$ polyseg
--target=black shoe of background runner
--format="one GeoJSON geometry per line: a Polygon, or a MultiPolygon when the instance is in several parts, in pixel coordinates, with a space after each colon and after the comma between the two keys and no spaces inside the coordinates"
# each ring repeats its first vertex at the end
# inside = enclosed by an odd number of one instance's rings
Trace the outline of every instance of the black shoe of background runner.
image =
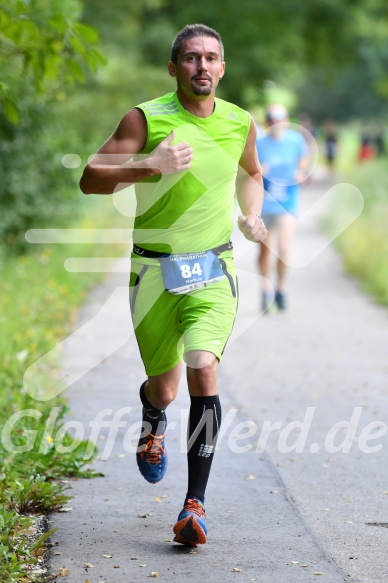
{"type": "Polygon", "coordinates": [[[286,308],[286,301],[285,296],[282,292],[278,291],[276,291],[275,296],[275,302],[279,310],[285,310],[286,308]]]}

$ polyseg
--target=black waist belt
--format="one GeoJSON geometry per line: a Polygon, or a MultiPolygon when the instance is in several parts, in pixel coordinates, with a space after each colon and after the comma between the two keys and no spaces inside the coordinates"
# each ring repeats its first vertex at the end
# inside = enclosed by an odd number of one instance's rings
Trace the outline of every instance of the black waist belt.
{"type": "MultiPolygon", "coordinates": [[[[136,245],[133,245],[133,253],[140,256],[147,258],[155,258],[155,259],[168,257],[173,254],[169,253],[155,252],[156,251],[148,250],[144,249],[136,245]]],[[[230,241],[211,250],[217,255],[218,255],[225,251],[233,249],[232,241],[230,241]]]]}

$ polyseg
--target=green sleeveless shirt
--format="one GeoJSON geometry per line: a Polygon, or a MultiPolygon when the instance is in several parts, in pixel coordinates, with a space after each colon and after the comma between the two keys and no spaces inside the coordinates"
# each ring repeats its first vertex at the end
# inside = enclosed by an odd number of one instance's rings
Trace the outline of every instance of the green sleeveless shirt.
{"type": "Polygon", "coordinates": [[[134,243],[149,250],[171,253],[196,252],[214,248],[229,241],[233,227],[233,206],[238,163],[243,152],[250,126],[251,118],[249,114],[235,105],[216,98],[214,113],[206,118],[200,118],[191,114],[183,108],[175,92],[137,106],[143,112],[147,122],[148,134],[146,146],[135,159],[150,154],[161,141],[174,130],[174,143],[188,142],[193,149],[193,157],[190,169],[173,174],[146,179],[135,185],[137,207],[133,233],[134,243]]]}

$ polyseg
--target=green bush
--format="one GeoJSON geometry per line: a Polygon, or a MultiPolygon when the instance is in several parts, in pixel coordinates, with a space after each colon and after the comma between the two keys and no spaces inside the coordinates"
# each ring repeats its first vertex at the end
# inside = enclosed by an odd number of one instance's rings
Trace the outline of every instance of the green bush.
{"type": "Polygon", "coordinates": [[[55,109],[52,107],[48,110],[36,105],[30,109],[30,117],[25,119],[17,126],[13,125],[0,115],[0,132],[2,136],[0,143],[0,173],[2,178],[0,182],[0,243],[8,244],[8,254],[12,248],[17,252],[25,251],[27,245],[24,238],[25,231],[32,227],[41,228],[48,226],[61,226],[70,218],[71,207],[74,215],[75,198],[79,196],[72,173],[62,165],[61,160],[63,155],[76,148],[77,140],[73,133],[63,131],[64,120],[55,116],[55,109]]]}
{"type": "Polygon", "coordinates": [[[388,232],[386,226],[388,222],[388,180],[387,160],[383,159],[366,163],[358,167],[347,180],[359,188],[364,198],[364,210],[358,219],[350,225],[338,239],[337,244],[343,256],[347,270],[359,278],[363,289],[371,294],[380,303],[388,305],[388,232]]]}

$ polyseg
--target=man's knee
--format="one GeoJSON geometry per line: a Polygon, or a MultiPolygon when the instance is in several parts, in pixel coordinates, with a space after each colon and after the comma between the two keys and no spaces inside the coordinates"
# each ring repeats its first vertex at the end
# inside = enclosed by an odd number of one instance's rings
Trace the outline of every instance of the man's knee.
{"type": "Polygon", "coordinates": [[[284,242],[279,244],[278,253],[279,260],[283,263],[287,263],[287,261],[289,253],[289,247],[288,243],[284,242]]]}
{"type": "Polygon", "coordinates": [[[199,376],[208,375],[212,370],[216,368],[217,360],[216,356],[212,352],[199,350],[193,350],[188,352],[187,351],[185,358],[187,366],[194,371],[193,374],[198,374],[199,376]]]}
{"type": "Polygon", "coordinates": [[[166,373],[156,376],[152,376],[148,378],[148,391],[146,390],[146,396],[149,392],[149,400],[157,409],[164,409],[175,399],[178,392],[180,371],[166,373]]]}
{"type": "Polygon", "coordinates": [[[270,253],[268,245],[262,242],[260,242],[259,258],[261,261],[265,260],[269,257],[270,253]]]}
{"type": "Polygon", "coordinates": [[[150,401],[152,405],[158,409],[162,410],[168,407],[172,401],[176,398],[176,391],[167,387],[157,385],[150,388],[149,402],[150,401]]]}
{"type": "Polygon", "coordinates": [[[216,372],[218,361],[216,357],[213,353],[202,351],[193,351],[186,354],[187,369],[187,375],[189,387],[189,391],[192,396],[207,396],[217,394],[216,383],[216,372]]]}

